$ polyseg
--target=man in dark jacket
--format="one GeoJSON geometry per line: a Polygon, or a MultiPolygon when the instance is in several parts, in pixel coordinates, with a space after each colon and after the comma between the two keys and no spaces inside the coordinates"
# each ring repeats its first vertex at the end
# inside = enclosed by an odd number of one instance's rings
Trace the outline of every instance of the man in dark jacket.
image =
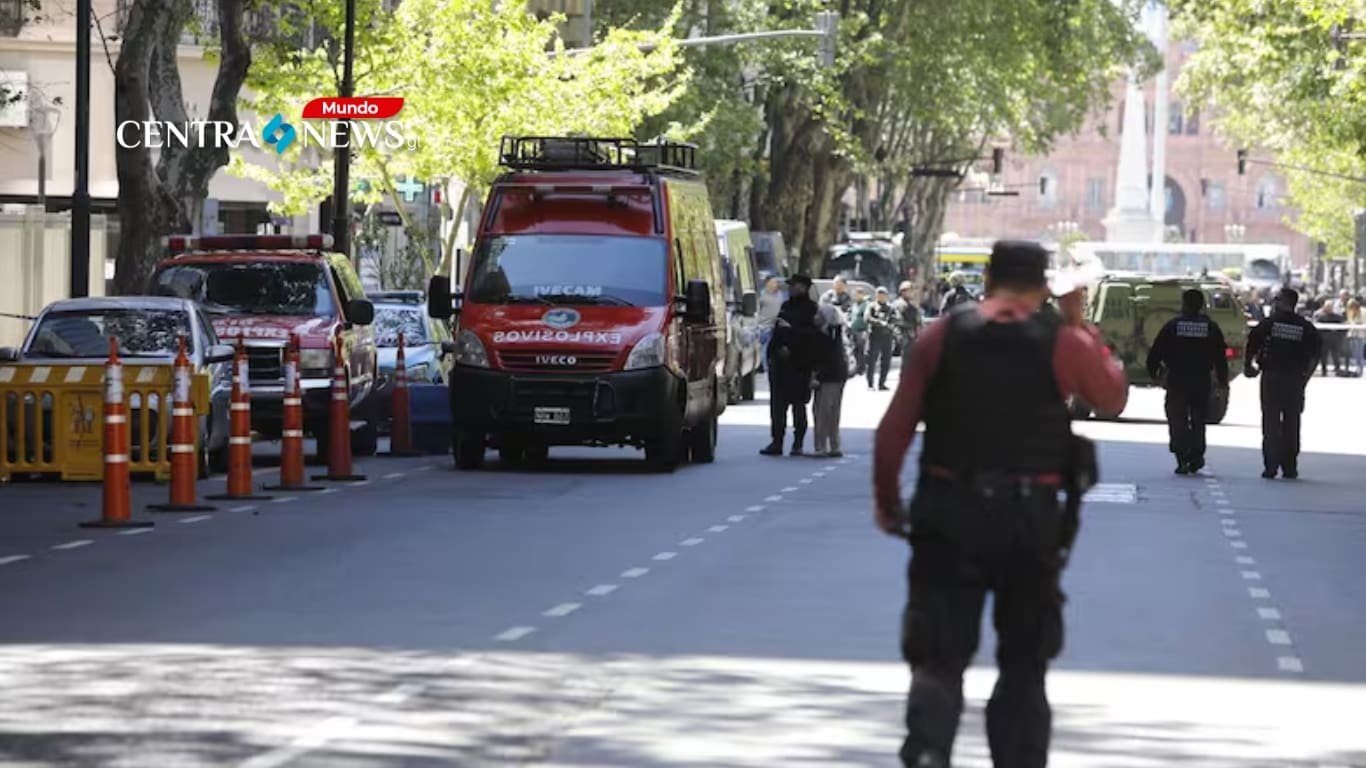
{"type": "Polygon", "coordinates": [[[821,334],[816,324],[818,306],[810,294],[812,282],[809,276],[798,274],[788,280],[790,298],[782,305],[769,348],[771,441],[760,453],[767,456],[782,456],[787,423],[787,410],[792,409],[794,438],[791,455],[803,455],[803,445],[808,422],[806,408],[811,398],[811,382],[814,369],[819,363],[822,344],[821,334]]]}
{"type": "Polygon", "coordinates": [[[868,328],[868,350],[865,362],[867,381],[870,390],[874,389],[874,380],[877,375],[876,389],[888,391],[887,380],[890,372],[894,339],[894,329],[897,319],[896,313],[890,303],[888,289],[879,286],[876,290],[876,301],[866,309],[866,317],[868,328]]]}
{"type": "Polygon", "coordinates": [[[1228,388],[1229,375],[1225,340],[1219,327],[1204,312],[1204,293],[1194,287],[1182,293],[1182,313],[1167,323],[1159,332],[1147,356],[1146,367],[1154,381],[1160,381],[1165,368],[1166,412],[1169,426],[1170,448],[1177,461],[1176,473],[1183,475],[1195,473],[1205,466],[1206,422],[1211,392],[1211,377],[1216,375],[1220,388],[1228,388]]]}
{"type": "Polygon", "coordinates": [[[1285,479],[1298,479],[1301,417],[1305,404],[1305,388],[1318,364],[1321,351],[1321,337],[1311,322],[1295,313],[1299,294],[1286,287],[1276,297],[1272,314],[1249,333],[1245,362],[1245,375],[1252,377],[1262,374],[1261,391],[1264,470],[1262,478],[1273,479],[1279,471],[1285,479]]]}

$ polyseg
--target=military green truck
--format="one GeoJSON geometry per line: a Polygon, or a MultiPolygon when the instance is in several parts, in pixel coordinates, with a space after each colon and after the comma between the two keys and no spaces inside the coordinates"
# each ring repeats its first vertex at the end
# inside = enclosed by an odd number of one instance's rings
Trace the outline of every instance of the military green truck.
{"type": "MultiPolygon", "coordinates": [[[[1108,345],[1122,361],[1131,386],[1144,387],[1158,386],[1146,369],[1147,355],[1158,333],[1165,323],[1180,313],[1182,292],[1192,288],[1203,290],[1206,300],[1206,312],[1219,327],[1225,338],[1230,377],[1241,375],[1248,333],[1243,303],[1231,287],[1214,278],[1204,277],[1170,277],[1125,273],[1108,273],[1089,286],[1087,309],[1089,320],[1101,330],[1108,345]]],[[[1228,409],[1228,391],[1215,386],[1212,391],[1207,421],[1212,424],[1221,423],[1228,409]]],[[[1090,404],[1075,399],[1068,404],[1074,418],[1087,418],[1093,414],[1090,404]]]]}

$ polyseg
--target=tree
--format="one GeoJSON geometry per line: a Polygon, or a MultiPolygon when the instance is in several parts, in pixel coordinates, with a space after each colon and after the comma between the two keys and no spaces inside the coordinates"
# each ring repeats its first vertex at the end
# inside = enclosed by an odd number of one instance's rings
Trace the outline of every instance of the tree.
{"type": "MultiPolygon", "coordinates": [[[[658,33],[611,30],[593,50],[581,55],[548,54],[557,37],[556,19],[536,20],[520,4],[480,0],[406,0],[393,12],[384,10],[379,0],[358,0],[356,93],[400,95],[406,100],[400,118],[415,144],[396,151],[371,146],[353,151],[357,199],[374,204],[384,199],[399,213],[428,275],[439,269],[424,233],[418,232],[394,181],[404,174],[443,185],[453,178],[465,182],[467,195],[478,194],[497,176],[499,139],[505,134],[630,133],[642,120],[665,109],[678,94],[686,78],[666,79],[676,66],[674,45],[658,33]]],[[[340,78],[332,43],[343,20],[334,12],[311,17],[315,45],[301,45],[296,29],[264,47],[248,79],[253,96],[245,104],[259,114],[297,114],[306,100],[334,91],[340,78]]],[[[239,159],[233,171],[265,182],[285,197],[275,209],[294,214],[327,197],[331,187],[331,166],[301,148],[287,152],[280,166],[254,165],[239,159]]],[[[453,248],[453,227],[443,249],[448,260],[453,248]]]]}
{"type": "MultiPolygon", "coordinates": [[[[1272,151],[1284,164],[1358,178],[1366,177],[1366,49],[1351,33],[1360,34],[1364,7],[1359,0],[1174,0],[1171,4],[1177,32],[1200,44],[1183,71],[1178,87],[1189,99],[1207,103],[1219,131],[1240,145],[1272,151]]],[[[1347,181],[1315,173],[1283,168],[1288,178],[1290,200],[1300,215],[1291,225],[1328,245],[1330,254],[1352,253],[1354,211],[1366,205],[1366,183],[1347,181]]]]}
{"type": "MultiPolygon", "coordinates": [[[[140,145],[115,147],[119,193],[120,241],[116,258],[115,289],[121,293],[141,293],[151,268],[161,254],[160,238],[167,234],[190,231],[192,222],[197,220],[212,176],[229,161],[227,146],[165,146],[154,162],[150,149],[140,145]]],[[[127,16],[115,69],[115,123],[156,121],[183,124],[189,121],[178,65],[178,44],[194,10],[189,0],[134,0],[127,16]]],[[[218,68],[205,119],[238,125],[237,99],[251,63],[251,50],[244,31],[244,13],[250,0],[216,0],[219,39],[218,68]]]]}

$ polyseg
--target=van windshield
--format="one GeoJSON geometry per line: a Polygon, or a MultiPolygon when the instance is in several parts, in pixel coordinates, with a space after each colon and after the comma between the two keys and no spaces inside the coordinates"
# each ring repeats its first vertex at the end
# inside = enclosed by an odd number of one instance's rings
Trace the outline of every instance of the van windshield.
{"type": "Polygon", "coordinates": [[[663,240],[632,236],[570,235],[534,235],[487,236],[476,248],[471,274],[468,300],[477,303],[528,303],[617,306],[661,306],[665,304],[667,251],[663,240]]]}
{"type": "Polygon", "coordinates": [[[154,293],[199,301],[207,311],[217,314],[250,314],[321,317],[330,319],[334,312],[331,289],[325,272],[318,264],[306,262],[274,261],[254,262],[215,262],[171,264],[154,277],[154,293]]]}

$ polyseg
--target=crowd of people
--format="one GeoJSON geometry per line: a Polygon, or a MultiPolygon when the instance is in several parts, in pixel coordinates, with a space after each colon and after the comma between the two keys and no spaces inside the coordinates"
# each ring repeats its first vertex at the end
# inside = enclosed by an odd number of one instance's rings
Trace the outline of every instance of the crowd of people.
{"type": "MultiPolygon", "coordinates": [[[[1335,325],[1356,326],[1343,329],[1323,329],[1322,334],[1322,347],[1319,365],[1320,376],[1329,376],[1330,367],[1333,376],[1360,377],[1366,370],[1366,315],[1361,311],[1366,299],[1344,288],[1335,293],[1327,290],[1302,292],[1295,313],[1319,325],[1335,325]]],[[[1244,300],[1248,319],[1253,322],[1262,322],[1269,314],[1273,291],[1269,288],[1248,290],[1244,300]]]]}

